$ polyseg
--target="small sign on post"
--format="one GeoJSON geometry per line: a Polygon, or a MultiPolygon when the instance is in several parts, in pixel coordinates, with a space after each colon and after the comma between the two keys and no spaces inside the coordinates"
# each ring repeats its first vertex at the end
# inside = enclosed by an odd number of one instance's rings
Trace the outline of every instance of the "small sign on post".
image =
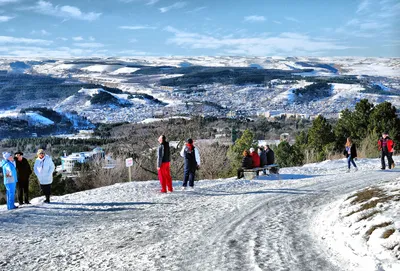
{"type": "Polygon", "coordinates": [[[131,168],[133,165],[133,158],[127,158],[126,161],[126,167],[128,167],[129,179],[130,183],[132,181],[131,174],[131,168]]]}

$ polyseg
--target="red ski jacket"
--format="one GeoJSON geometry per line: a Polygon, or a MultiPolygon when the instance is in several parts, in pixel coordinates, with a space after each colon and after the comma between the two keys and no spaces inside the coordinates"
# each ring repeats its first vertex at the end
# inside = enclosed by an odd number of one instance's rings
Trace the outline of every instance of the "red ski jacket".
{"type": "MultiPolygon", "coordinates": [[[[388,137],[386,139],[388,152],[392,152],[395,150],[393,149],[395,145],[393,141],[393,140],[388,137]]],[[[378,144],[379,150],[382,150],[383,140],[385,139],[381,138],[378,140],[378,144]]]]}

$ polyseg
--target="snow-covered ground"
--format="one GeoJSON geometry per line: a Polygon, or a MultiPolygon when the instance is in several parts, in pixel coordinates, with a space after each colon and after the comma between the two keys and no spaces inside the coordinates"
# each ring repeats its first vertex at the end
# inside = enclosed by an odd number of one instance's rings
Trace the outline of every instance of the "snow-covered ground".
{"type": "MultiPolygon", "coordinates": [[[[2,246],[0,253],[0,265],[3,270],[333,270],[396,270],[400,260],[395,258],[395,248],[392,252],[384,247],[389,242],[398,243],[399,225],[398,204],[381,206],[376,218],[383,217],[391,223],[396,232],[384,241],[375,231],[367,241],[355,233],[356,225],[349,226],[344,214],[350,210],[352,197],[358,190],[377,185],[396,193],[400,188],[399,179],[400,169],[381,171],[379,159],[361,159],[356,162],[359,168],[357,172],[345,173],[346,163],[343,159],[281,169],[281,176],[261,176],[255,180],[239,180],[235,178],[197,181],[195,191],[180,191],[181,181],[174,181],[174,193],[160,194],[158,181],[122,183],[107,187],[61,196],[53,196],[51,204],[42,204],[42,198],[32,199],[33,205],[6,212],[5,206],[0,206],[0,238],[2,246]]],[[[400,155],[394,161],[400,164],[400,155]]]]}

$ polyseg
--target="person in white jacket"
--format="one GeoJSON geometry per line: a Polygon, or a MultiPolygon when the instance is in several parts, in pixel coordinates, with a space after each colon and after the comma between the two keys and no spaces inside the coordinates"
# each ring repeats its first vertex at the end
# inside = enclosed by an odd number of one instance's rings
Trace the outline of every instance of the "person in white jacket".
{"type": "Polygon", "coordinates": [[[181,151],[180,154],[184,159],[184,178],[182,188],[182,190],[186,190],[187,185],[189,181],[189,186],[192,190],[194,188],[194,184],[195,174],[196,170],[199,169],[200,165],[200,154],[198,150],[193,144],[193,140],[190,138],[185,142],[187,142],[186,144],[181,151]]]}
{"type": "Polygon", "coordinates": [[[53,174],[55,167],[55,166],[50,156],[46,155],[43,149],[39,149],[37,153],[38,158],[36,160],[34,166],[34,171],[39,181],[41,188],[42,191],[46,198],[44,202],[46,203],[50,203],[51,185],[53,181],[53,174]]]}

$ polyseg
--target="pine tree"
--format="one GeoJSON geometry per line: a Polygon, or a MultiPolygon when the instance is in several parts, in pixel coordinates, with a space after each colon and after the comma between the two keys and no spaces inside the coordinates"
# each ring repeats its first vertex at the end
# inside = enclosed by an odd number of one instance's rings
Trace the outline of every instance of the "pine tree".
{"type": "Polygon", "coordinates": [[[383,132],[388,132],[391,137],[397,140],[400,140],[400,119],[396,115],[396,109],[390,102],[384,102],[377,105],[372,112],[369,119],[369,128],[370,132],[374,133],[378,136],[383,132]]]}
{"type": "Polygon", "coordinates": [[[291,146],[287,141],[282,141],[277,147],[275,150],[275,154],[277,163],[281,167],[285,167],[296,166],[301,165],[304,157],[302,153],[299,148],[295,145],[291,146]]]}
{"type": "Polygon", "coordinates": [[[321,161],[325,159],[324,146],[334,141],[334,135],[332,131],[332,127],[323,116],[319,115],[313,122],[313,124],[308,134],[308,149],[314,149],[318,154],[317,160],[321,161]]]}
{"type": "Polygon", "coordinates": [[[228,152],[228,156],[231,162],[232,167],[235,169],[241,166],[242,154],[244,150],[248,150],[252,147],[256,147],[257,145],[254,140],[254,136],[252,132],[250,130],[246,129],[243,133],[241,137],[235,142],[235,144],[230,147],[228,152]]]}

